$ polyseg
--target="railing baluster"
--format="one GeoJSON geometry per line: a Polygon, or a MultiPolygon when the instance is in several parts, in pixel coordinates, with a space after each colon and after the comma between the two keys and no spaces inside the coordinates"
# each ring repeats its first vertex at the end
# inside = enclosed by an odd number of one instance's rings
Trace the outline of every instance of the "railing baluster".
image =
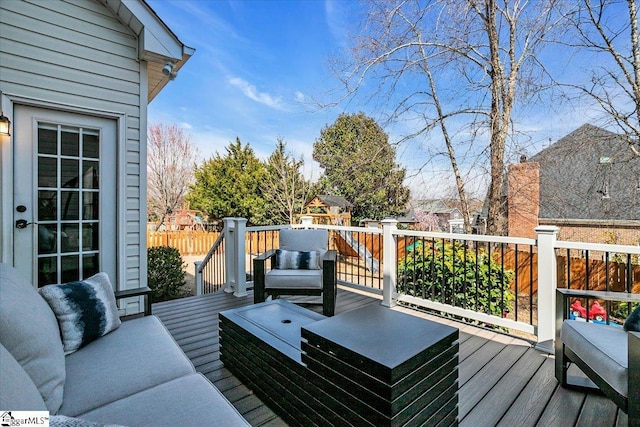
{"type": "Polygon", "coordinates": [[[533,257],[533,245],[529,245],[529,303],[529,324],[533,325],[533,284],[534,286],[533,279],[533,272],[534,268],[533,257]]]}

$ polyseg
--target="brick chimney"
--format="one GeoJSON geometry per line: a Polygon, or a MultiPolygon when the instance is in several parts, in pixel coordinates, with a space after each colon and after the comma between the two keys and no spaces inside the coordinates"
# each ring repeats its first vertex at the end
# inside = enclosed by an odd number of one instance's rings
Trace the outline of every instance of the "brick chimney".
{"type": "Polygon", "coordinates": [[[540,178],[539,163],[535,162],[513,164],[508,166],[508,187],[507,191],[508,201],[508,236],[521,237],[535,238],[536,234],[534,230],[538,225],[539,210],[540,204],[540,178]]]}

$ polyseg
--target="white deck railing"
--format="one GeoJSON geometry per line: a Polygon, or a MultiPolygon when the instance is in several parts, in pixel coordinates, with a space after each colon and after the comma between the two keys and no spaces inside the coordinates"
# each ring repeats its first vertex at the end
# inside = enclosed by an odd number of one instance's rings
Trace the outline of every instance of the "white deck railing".
{"type": "Polygon", "coordinates": [[[348,227],[308,224],[248,227],[244,218],[225,218],[225,290],[237,296],[247,295],[247,287],[252,287],[252,259],[260,253],[277,247],[277,235],[280,229],[306,227],[329,229],[332,248],[339,249],[338,281],[340,285],[354,288],[382,296],[382,305],[392,306],[400,302],[502,328],[523,332],[530,335],[541,349],[552,352],[555,333],[555,287],[578,287],[570,278],[569,273],[580,267],[577,263],[583,262],[585,275],[584,287],[592,289],[601,286],[601,282],[589,281],[589,269],[595,256],[588,257],[596,252],[603,261],[607,291],[630,291],[635,287],[640,292],[639,246],[611,245],[556,241],[558,228],[551,226],[536,227],[537,239],[399,230],[395,220],[383,220],[381,228],[348,227]],[[450,245],[464,251],[465,265],[451,267],[451,276],[442,280],[459,280],[461,275],[465,277],[462,285],[465,290],[475,285],[472,275],[466,270],[467,251],[487,253],[489,258],[499,260],[496,275],[510,275],[514,301],[496,300],[504,309],[501,316],[479,309],[477,303],[460,304],[449,298],[432,298],[423,289],[422,296],[411,289],[422,278],[398,283],[398,268],[420,255],[428,257],[428,248],[433,251],[434,245],[450,245]],[[617,267],[623,259],[625,277],[620,278],[621,273],[610,274],[613,259],[617,267]],[[625,289],[610,288],[613,279],[624,282],[625,289]],[[565,258],[558,252],[567,252],[565,258]],[[558,277],[562,277],[563,283],[558,283],[558,277]]]}

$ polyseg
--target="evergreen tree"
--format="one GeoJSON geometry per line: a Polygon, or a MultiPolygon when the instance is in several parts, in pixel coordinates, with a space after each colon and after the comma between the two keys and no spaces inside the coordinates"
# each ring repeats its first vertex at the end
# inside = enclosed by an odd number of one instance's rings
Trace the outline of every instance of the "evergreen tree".
{"type": "Polygon", "coordinates": [[[260,186],[266,176],[266,167],[255,155],[249,144],[243,145],[238,137],[235,143],[231,143],[226,149],[224,157],[218,153],[198,167],[195,172],[195,183],[192,187],[187,197],[191,208],[199,210],[208,215],[209,219],[220,219],[226,217],[243,217],[248,219],[248,223],[252,225],[262,225],[271,223],[267,211],[267,204],[263,196],[260,186]]]}
{"type": "Polygon", "coordinates": [[[382,219],[387,216],[402,214],[409,198],[409,189],[403,185],[406,171],[395,162],[395,149],[389,144],[388,136],[376,122],[362,113],[356,114],[341,114],[333,125],[325,127],[314,144],[313,157],[324,170],[324,176],[320,181],[320,186],[326,193],[343,196],[354,205],[352,213],[354,222],[364,218],[382,219]]]}

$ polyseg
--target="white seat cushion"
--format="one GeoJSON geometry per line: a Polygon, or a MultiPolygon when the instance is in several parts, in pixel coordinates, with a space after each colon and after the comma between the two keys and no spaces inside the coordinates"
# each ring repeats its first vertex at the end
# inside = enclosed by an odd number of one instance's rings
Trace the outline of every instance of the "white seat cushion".
{"type": "Polygon", "coordinates": [[[265,288],[268,289],[322,289],[322,270],[281,270],[275,269],[265,273],[265,288]]]}
{"type": "Polygon", "coordinates": [[[49,411],[55,414],[59,409],[63,400],[63,389],[65,381],[65,360],[58,322],[53,312],[45,301],[38,293],[35,288],[12,267],[6,264],[0,264],[0,342],[23,368],[33,381],[40,393],[49,411]]]}
{"type": "Polygon", "coordinates": [[[5,347],[0,344],[0,409],[10,408],[17,411],[46,411],[48,410],[42,397],[31,378],[5,347]]]}
{"type": "Polygon", "coordinates": [[[94,410],[82,415],[84,419],[101,423],[116,423],[128,426],[152,426],[157,427],[168,426],[219,426],[224,427],[249,426],[249,424],[229,401],[202,374],[191,374],[140,392],[94,410]]]}
{"type": "Polygon", "coordinates": [[[70,416],[77,416],[93,409],[146,389],[194,372],[194,367],[164,326],[155,316],[148,316],[124,322],[116,330],[92,342],[78,351],[66,356],[66,365],[67,379],[64,389],[64,399],[59,413],[70,416]]]}
{"type": "Polygon", "coordinates": [[[317,230],[311,229],[284,229],[280,231],[279,238],[279,249],[282,249],[292,251],[313,251],[317,250],[321,252],[320,256],[322,257],[328,246],[328,230],[321,229],[317,230]]]}
{"type": "Polygon", "coordinates": [[[577,355],[601,377],[617,391],[626,397],[628,390],[628,340],[627,333],[621,328],[571,320],[564,320],[561,330],[561,341],[577,355]]]}

